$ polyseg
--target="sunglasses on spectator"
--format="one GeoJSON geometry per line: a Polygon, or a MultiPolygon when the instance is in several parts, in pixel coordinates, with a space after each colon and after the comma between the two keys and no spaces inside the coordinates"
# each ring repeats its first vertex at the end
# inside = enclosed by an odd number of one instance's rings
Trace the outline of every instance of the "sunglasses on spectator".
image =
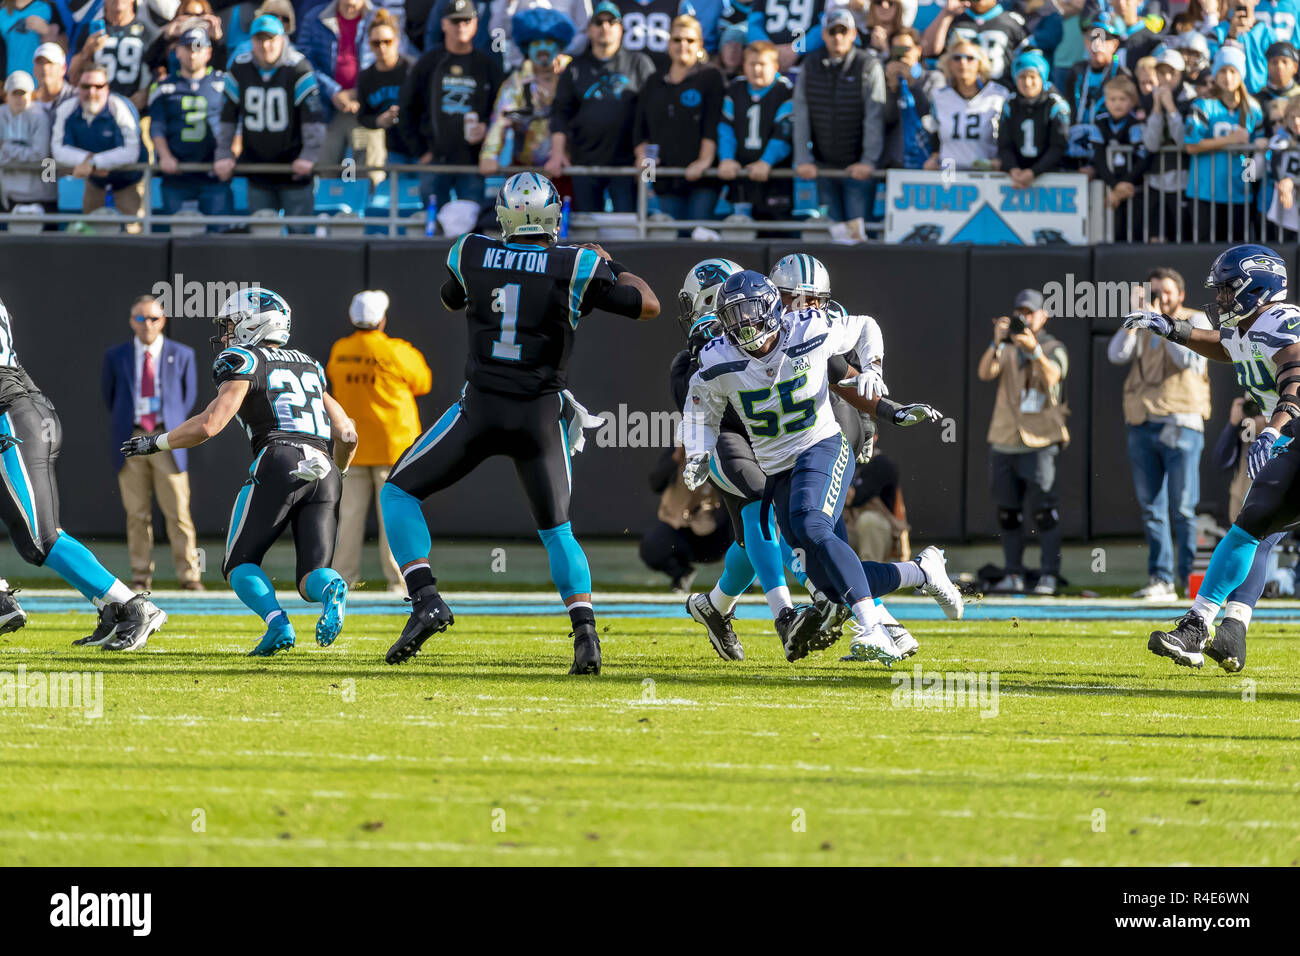
{"type": "Polygon", "coordinates": [[[92,90],[105,89],[110,85],[107,83],[93,83],[83,82],[79,84],[79,89],[88,91],[92,90]]]}
{"type": "Polygon", "coordinates": [[[374,38],[369,41],[369,45],[373,47],[379,47],[392,45],[397,42],[395,38],[374,38]]]}
{"type": "Polygon", "coordinates": [[[848,27],[842,24],[837,24],[829,29],[829,34],[835,36],[844,35],[848,34],[849,31],[848,27]]]}
{"type": "Polygon", "coordinates": [[[673,37],[670,37],[670,43],[685,44],[698,44],[699,42],[698,38],[691,36],[677,36],[673,37]]]}
{"type": "Polygon", "coordinates": [[[951,59],[955,62],[977,61],[977,57],[971,54],[960,53],[958,54],[954,54],[951,59]]]}
{"type": "Polygon", "coordinates": [[[136,320],[142,322],[164,322],[166,317],[162,315],[155,316],[151,315],[140,315],[135,317],[136,320]]]}

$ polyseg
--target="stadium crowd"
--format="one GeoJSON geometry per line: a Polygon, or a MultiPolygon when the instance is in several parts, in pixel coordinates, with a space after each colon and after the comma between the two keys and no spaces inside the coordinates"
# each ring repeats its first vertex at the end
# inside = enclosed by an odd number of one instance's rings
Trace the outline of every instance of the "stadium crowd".
{"type": "MultiPolygon", "coordinates": [[[[152,160],[164,181],[159,212],[173,213],[189,200],[213,216],[235,210],[230,183],[242,163],[283,163],[291,172],[248,174],[247,208],[312,214],[314,170],[352,158],[371,167],[410,162],[476,168],[477,172],[425,174],[418,181],[424,202],[484,205],[488,179],[510,164],[543,167],[578,212],[634,210],[634,176],[567,175],[570,167],[625,167],[652,181],[655,208],[672,219],[711,220],[732,212],[777,221],[821,207],[834,222],[872,217],[882,170],[1001,170],[1021,189],[1046,172],[1080,171],[1103,182],[1118,238],[1244,238],[1251,218],[1267,222],[1265,239],[1292,240],[1300,233],[1294,187],[1300,171],[1300,5],[1294,0],[1014,0],[1004,7],[998,0],[750,0],[345,0],[316,5],[282,0],[231,4],[216,0],[92,0],[75,10],[64,0],[4,0],[0,5],[0,57],[6,78],[0,117],[0,164],[55,159],[62,173],[84,181],[83,212],[111,203],[132,216],[144,202],[140,173],[116,167],[152,160]],[[211,172],[178,172],[178,162],[211,165],[211,172]]],[[[4,207],[57,208],[57,181],[27,169],[0,173],[4,207]]]]}

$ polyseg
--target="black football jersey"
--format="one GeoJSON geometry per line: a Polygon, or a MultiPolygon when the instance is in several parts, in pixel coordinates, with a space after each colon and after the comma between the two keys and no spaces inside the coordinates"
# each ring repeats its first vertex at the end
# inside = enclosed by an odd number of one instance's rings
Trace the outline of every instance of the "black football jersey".
{"type": "Polygon", "coordinates": [[[796,43],[801,38],[819,31],[826,0],[754,0],[751,6],[754,14],[762,15],[761,27],[770,41],[778,46],[796,43]]]}
{"type": "Polygon", "coordinates": [[[682,0],[624,0],[622,13],[623,33],[622,47],[627,50],[646,53],[654,62],[657,71],[666,71],[669,65],[669,41],[672,21],[679,13],[682,0]]]}
{"type": "Polygon", "coordinates": [[[149,69],[144,60],[144,55],[159,34],[159,30],[146,18],[138,17],[131,22],[122,26],[105,25],[106,41],[94,54],[93,61],[105,69],[111,92],[130,98],[134,93],[148,86],[152,79],[149,69]]]}
{"type": "Polygon", "coordinates": [[[323,122],[323,110],[317,81],[309,62],[296,50],[286,49],[275,69],[265,79],[249,51],[235,58],[225,79],[221,122],[241,124],[243,149],[239,160],[249,163],[289,163],[298,157],[303,148],[302,127],[304,123],[323,122]]]}
{"type": "MultiPolygon", "coordinates": [[[[793,133],[793,85],[786,76],[778,74],[772,85],[756,97],[751,91],[747,81],[742,75],[731,81],[724,99],[722,121],[732,127],[735,140],[735,160],[743,166],[758,160],[764,155],[771,140],[791,141],[793,133]]],[[[789,165],[788,157],[784,164],[789,165]]]]}
{"type": "Polygon", "coordinates": [[[999,5],[981,15],[967,9],[953,20],[948,33],[947,45],[951,46],[958,38],[974,41],[984,50],[989,59],[991,67],[991,79],[1001,81],[1005,75],[1008,81],[1002,84],[1012,89],[1012,78],[1009,74],[1010,65],[1016,51],[1029,36],[1024,19],[1019,13],[1007,10],[999,5]]]}
{"type": "Polygon", "coordinates": [[[6,409],[18,398],[38,391],[35,385],[19,363],[17,354],[14,348],[10,316],[3,302],[0,302],[0,410],[6,409]]]}
{"type": "Polygon", "coordinates": [[[312,446],[324,451],[330,450],[331,423],[323,400],[327,379],[323,368],[314,358],[298,350],[261,346],[232,346],[221,352],[214,361],[213,376],[217,386],[229,381],[249,381],[250,388],[236,417],[250,439],[254,453],[260,452],[270,440],[279,440],[312,446]]]}
{"type": "Polygon", "coordinates": [[[460,237],[448,253],[447,266],[452,278],[465,292],[468,330],[467,382],[484,391],[529,397],[561,391],[567,387],[567,367],[579,319],[601,304],[616,281],[607,263],[592,250],[566,245],[545,246],[507,242],[474,233],[460,237]]]}

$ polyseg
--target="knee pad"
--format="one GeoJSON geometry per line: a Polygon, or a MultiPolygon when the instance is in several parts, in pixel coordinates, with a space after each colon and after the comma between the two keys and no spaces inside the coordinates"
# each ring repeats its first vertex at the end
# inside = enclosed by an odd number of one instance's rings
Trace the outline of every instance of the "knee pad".
{"type": "Polygon", "coordinates": [[[1004,509],[998,509],[998,520],[1000,528],[1005,531],[1013,531],[1020,528],[1022,521],[1020,510],[1004,509]]]}
{"type": "Polygon", "coordinates": [[[1059,522],[1059,511],[1055,508],[1043,508],[1035,511],[1034,518],[1037,528],[1041,531],[1049,530],[1056,527],[1059,522]]]}

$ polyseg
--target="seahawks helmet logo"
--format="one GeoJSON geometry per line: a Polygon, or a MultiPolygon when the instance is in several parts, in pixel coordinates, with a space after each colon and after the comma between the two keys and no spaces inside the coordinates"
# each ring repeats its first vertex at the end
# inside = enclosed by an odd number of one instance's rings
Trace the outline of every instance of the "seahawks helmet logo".
{"type": "Polygon", "coordinates": [[[1285,265],[1280,260],[1265,256],[1260,256],[1243,261],[1241,268],[1246,272],[1263,271],[1275,274],[1285,274],[1285,265]]]}

